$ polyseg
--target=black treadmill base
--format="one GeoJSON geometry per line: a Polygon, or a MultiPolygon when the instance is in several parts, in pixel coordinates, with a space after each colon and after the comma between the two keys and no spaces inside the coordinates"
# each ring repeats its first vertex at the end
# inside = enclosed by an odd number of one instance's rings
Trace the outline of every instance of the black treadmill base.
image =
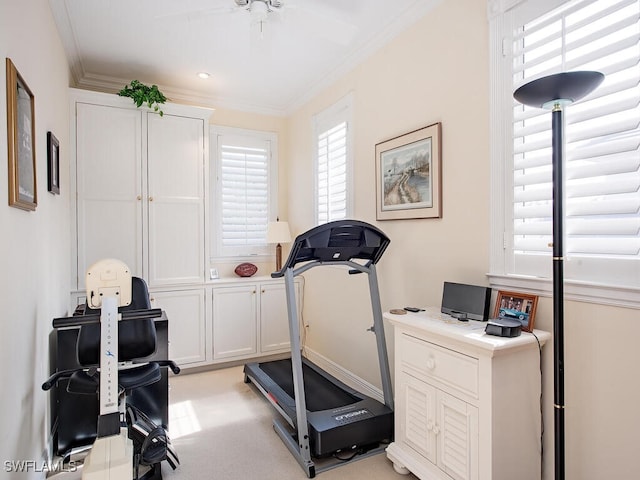
{"type": "MultiPolygon", "coordinates": [[[[333,455],[348,457],[355,452],[375,449],[381,444],[389,443],[393,436],[393,411],[385,405],[349,387],[324,371],[307,359],[303,358],[304,385],[310,441],[311,454],[318,459],[333,455]]],[[[253,381],[285,417],[290,425],[296,426],[296,404],[293,392],[293,377],[291,359],[270,362],[246,364],[244,368],[245,377],[253,381]]]]}

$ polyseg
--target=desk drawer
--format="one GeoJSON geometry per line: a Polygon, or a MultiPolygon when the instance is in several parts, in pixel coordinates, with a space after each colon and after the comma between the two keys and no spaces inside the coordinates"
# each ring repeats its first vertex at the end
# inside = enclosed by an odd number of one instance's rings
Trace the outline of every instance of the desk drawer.
{"type": "Polygon", "coordinates": [[[401,369],[407,373],[425,381],[433,380],[445,386],[449,386],[478,399],[479,368],[477,359],[452,350],[450,350],[403,333],[399,340],[398,351],[401,361],[401,369]]]}

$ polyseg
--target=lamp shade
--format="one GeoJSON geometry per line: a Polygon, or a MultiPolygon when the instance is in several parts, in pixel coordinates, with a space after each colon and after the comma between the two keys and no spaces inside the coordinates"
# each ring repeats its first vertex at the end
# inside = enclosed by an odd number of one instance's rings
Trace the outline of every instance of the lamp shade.
{"type": "Polygon", "coordinates": [[[291,241],[291,236],[288,223],[289,222],[277,221],[275,222],[269,222],[267,226],[267,243],[274,244],[283,243],[287,243],[291,241]]]}
{"type": "Polygon", "coordinates": [[[594,90],[604,79],[604,75],[596,71],[575,71],[573,72],[564,72],[547,76],[532,81],[518,88],[514,93],[514,98],[519,102],[525,105],[540,108],[552,108],[554,103],[559,102],[566,104],[576,102],[594,90]]]}

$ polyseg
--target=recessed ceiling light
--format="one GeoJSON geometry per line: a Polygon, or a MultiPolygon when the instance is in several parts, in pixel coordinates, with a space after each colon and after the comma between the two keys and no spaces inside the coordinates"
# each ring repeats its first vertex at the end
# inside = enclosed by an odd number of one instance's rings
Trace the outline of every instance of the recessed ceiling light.
{"type": "Polygon", "coordinates": [[[197,75],[198,77],[202,79],[206,79],[210,77],[210,74],[206,72],[199,72],[197,75]]]}

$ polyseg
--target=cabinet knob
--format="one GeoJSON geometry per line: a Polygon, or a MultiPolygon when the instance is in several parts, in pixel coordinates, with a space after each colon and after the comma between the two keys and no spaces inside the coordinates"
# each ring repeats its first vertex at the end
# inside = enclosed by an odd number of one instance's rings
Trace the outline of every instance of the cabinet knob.
{"type": "Polygon", "coordinates": [[[427,431],[432,431],[434,428],[434,424],[432,420],[429,420],[426,425],[427,431]]]}
{"type": "Polygon", "coordinates": [[[137,195],[137,197],[136,197],[138,201],[142,200],[142,196],[141,195],[137,195]]]}
{"type": "Polygon", "coordinates": [[[440,433],[440,429],[439,429],[438,425],[434,425],[433,429],[433,433],[436,435],[438,435],[440,433]]]}
{"type": "Polygon", "coordinates": [[[436,364],[435,360],[433,358],[429,358],[426,363],[426,367],[430,370],[432,370],[435,368],[436,364]]]}
{"type": "Polygon", "coordinates": [[[149,196],[149,201],[153,201],[155,199],[151,196],[149,196]]]}

